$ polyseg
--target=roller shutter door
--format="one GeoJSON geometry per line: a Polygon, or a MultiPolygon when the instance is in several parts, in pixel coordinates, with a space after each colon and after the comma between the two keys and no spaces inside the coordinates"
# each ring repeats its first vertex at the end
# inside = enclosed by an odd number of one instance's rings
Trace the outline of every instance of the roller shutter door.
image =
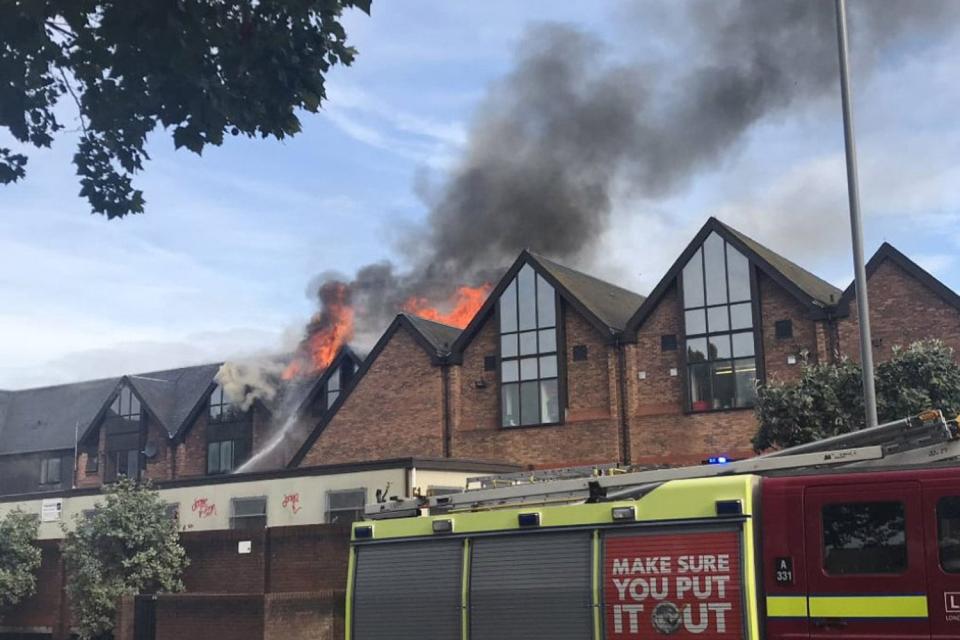
{"type": "Polygon", "coordinates": [[[589,640],[592,636],[591,560],[591,534],[587,532],[543,533],[476,539],[471,542],[470,613],[471,640],[589,640]]]}
{"type": "Polygon", "coordinates": [[[458,640],[461,636],[461,605],[463,545],[461,540],[390,543],[357,547],[353,607],[353,640],[458,640]]]}

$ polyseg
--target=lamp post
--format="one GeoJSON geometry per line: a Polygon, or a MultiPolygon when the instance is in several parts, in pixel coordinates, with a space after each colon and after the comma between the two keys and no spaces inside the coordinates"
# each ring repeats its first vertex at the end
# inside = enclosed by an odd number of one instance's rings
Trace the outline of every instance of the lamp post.
{"type": "Polygon", "coordinates": [[[863,379],[863,390],[867,428],[877,426],[878,422],[874,381],[874,373],[866,276],[863,247],[862,220],[860,210],[857,163],[849,80],[849,70],[846,10],[846,0],[835,0],[837,25],[841,93],[845,144],[847,179],[854,266],[855,284],[860,335],[860,344],[863,379]]]}

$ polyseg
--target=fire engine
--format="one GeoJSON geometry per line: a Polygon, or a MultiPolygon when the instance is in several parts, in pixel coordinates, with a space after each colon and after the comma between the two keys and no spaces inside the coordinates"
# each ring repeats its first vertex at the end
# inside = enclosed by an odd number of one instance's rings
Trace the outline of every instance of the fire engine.
{"type": "Polygon", "coordinates": [[[639,470],[614,467],[544,471],[477,478],[461,494],[393,499],[367,506],[366,520],[353,524],[345,623],[347,640],[619,640],[669,637],[689,639],[960,639],[960,444],[957,423],[935,411],[742,461],[717,459],[700,466],[639,470]]]}

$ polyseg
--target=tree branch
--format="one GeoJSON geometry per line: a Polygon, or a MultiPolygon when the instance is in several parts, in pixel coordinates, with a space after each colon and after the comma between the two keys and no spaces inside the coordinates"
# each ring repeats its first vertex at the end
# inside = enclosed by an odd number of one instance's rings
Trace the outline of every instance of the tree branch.
{"type": "Polygon", "coordinates": [[[72,97],[78,109],[78,114],[82,130],[86,134],[87,130],[82,108],[81,103],[65,73],[62,67],[59,70],[62,78],[68,91],[72,97]]]}

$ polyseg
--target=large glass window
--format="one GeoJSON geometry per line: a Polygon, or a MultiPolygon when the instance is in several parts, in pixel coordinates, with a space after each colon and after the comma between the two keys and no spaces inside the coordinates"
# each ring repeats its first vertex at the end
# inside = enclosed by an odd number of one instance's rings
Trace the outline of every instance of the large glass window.
{"type": "Polygon", "coordinates": [[[941,566],[944,571],[951,573],[960,573],[960,496],[950,496],[939,499],[937,507],[939,554],[941,566]]]}
{"type": "Polygon", "coordinates": [[[907,567],[907,549],[904,505],[899,502],[862,502],[825,505],[822,509],[824,568],[831,575],[902,573],[907,567]]]}
{"type": "Polygon", "coordinates": [[[554,288],[529,265],[524,265],[499,299],[500,337],[500,373],[502,401],[502,425],[506,427],[558,423],[560,419],[559,354],[557,331],[557,302],[554,288]]]}
{"type": "Polygon", "coordinates": [[[140,470],[140,453],[138,449],[129,449],[127,450],[118,450],[112,452],[115,473],[116,477],[138,478],[140,470]]]}
{"type": "Polygon", "coordinates": [[[243,412],[237,405],[233,403],[225,396],[223,386],[218,384],[211,394],[209,406],[209,421],[212,423],[226,422],[239,419],[243,417],[243,412]]]}
{"type": "Polygon", "coordinates": [[[141,418],[141,405],[137,397],[128,386],[122,386],[111,407],[111,411],[116,415],[130,422],[139,422],[141,418]]]}
{"type": "Polygon", "coordinates": [[[683,269],[682,275],[688,387],[690,408],[694,411],[702,411],[752,406],[755,400],[757,372],[752,297],[749,263],[745,257],[714,232],[706,240],[683,269]]]}

